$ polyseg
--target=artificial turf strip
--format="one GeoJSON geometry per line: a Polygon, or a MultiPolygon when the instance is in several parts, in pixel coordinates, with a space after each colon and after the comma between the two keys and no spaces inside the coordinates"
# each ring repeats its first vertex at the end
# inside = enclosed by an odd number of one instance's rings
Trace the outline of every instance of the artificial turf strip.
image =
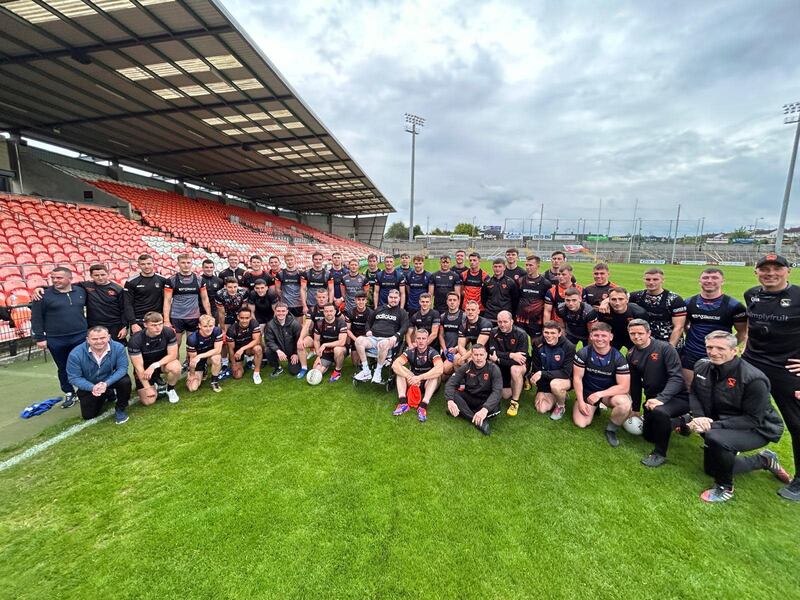
{"type": "MultiPolygon", "coordinates": [[[[697,497],[710,481],[703,473],[699,438],[674,438],[669,465],[650,471],[637,462],[650,448],[644,440],[621,433],[622,447],[612,450],[603,439],[604,415],[585,431],[534,413],[527,391],[518,417],[499,416],[488,439],[464,421],[445,416],[441,392],[435,396],[427,424],[419,424],[413,411],[398,418],[389,415],[395,399],[369,383],[352,388],[349,368],[340,382],[312,388],[285,375],[256,387],[249,381],[223,381],[223,393],[181,391],[181,403],[131,408],[131,421],[120,427],[107,420],[0,476],[0,596],[11,598],[111,597],[116,598],[565,598],[581,596],[627,598],[787,598],[798,591],[798,508],[774,495],[780,484],[765,471],[739,476],[735,499],[723,506],[705,506],[697,497]]],[[[790,456],[787,437],[777,448],[782,457],[790,456]]]]}

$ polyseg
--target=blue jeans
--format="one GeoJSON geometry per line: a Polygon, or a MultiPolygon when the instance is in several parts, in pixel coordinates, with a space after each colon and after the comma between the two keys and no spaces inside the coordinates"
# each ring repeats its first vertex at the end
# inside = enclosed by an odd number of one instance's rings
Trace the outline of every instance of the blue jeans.
{"type": "Polygon", "coordinates": [[[67,336],[52,337],[47,339],[47,347],[57,367],[59,381],[62,392],[67,393],[74,393],[74,388],[69,382],[66,367],[69,354],[76,347],[85,342],[87,333],[83,332],[67,336]]]}

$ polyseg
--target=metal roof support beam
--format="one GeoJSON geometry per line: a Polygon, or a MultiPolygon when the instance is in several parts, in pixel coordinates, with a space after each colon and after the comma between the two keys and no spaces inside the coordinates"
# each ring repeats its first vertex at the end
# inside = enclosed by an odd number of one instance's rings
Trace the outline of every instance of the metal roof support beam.
{"type": "Polygon", "coordinates": [[[45,127],[58,127],[74,125],[82,125],[94,123],[145,117],[187,113],[195,111],[212,110],[229,107],[236,107],[244,105],[251,105],[262,102],[288,100],[294,97],[286,95],[276,97],[260,99],[256,101],[250,100],[230,101],[226,103],[221,102],[198,106],[174,107],[144,111],[99,116],[88,118],[42,124],[45,127]]]}
{"type": "Polygon", "coordinates": [[[104,51],[122,49],[184,39],[208,36],[215,36],[236,31],[231,25],[222,25],[222,26],[206,28],[138,38],[71,48],[67,48],[60,50],[44,51],[40,53],[32,53],[0,59],[0,65],[22,64],[37,60],[47,60],[70,57],[76,54],[81,55],[104,51]]]}
{"type": "MultiPolygon", "coordinates": [[[[141,159],[175,155],[235,148],[280,142],[290,143],[293,141],[302,141],[319,139],[323,139],[329,137],[329,133],[322,133],[320,134],[315,134],[255,142],[246,142],[242,141],[225,144],[221,144],[210,146],[202,146],[149,153],[134,155],[133,156],[141,159]]],[[[271,167],[263,167],[244,170],[239,170],[227,172],[194,175],[194,177],[199,177],[223,175],[249,172],[273,168],[271,167]]],[[[287,165],[281,168],[298,168],[306,166],[305,164],[294,164],[287,165]]]]}
{"type": "Polygon", "coordinates": [[[363,181],[364,177],[349,175],[342,175],[335,178],[313,179],[306,179],[298,181],[291,181],[239,187],[238,189],[242,191],[248,190],[297,185],[313,185],[317,183],[338,182],[349,179],[358,179],[363,181]]]}

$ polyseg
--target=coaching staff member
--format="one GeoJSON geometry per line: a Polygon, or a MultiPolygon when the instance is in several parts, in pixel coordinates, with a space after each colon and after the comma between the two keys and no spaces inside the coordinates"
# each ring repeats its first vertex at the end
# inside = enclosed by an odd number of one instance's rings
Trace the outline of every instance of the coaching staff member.
{"type": "Polygon", "coordinates": [[[105,401],[115,400],[115,423],[124,424],[128,419],[126,411],[131,393],[132,383],[128,373],[128,360],[125,348],[121,343],[111,340],[108,329],[103,326],[93,326],[88,332],[85,343],[76,347],[70,352],[67,362],[67,371],[70,383],[76,387],[79,398],[82,418],[88,420],[97,417],[102,411],[105,401]]]}
{"type": "Polygon", "coordinates": [[[800,501],[800,427],[800,288],[788,282],[790,270],[788,261],[781,255],[768,254],[757,261],[755,271],[760,285],[747,290],[744,295],[748,324],[748,337],[743,359],[763,372],[770,381],[772,395],[783,417],[792,440],[795,468],[795,477],[789,484],[778,492],[783,498],[793,501],[800,501]]]}
{"type": "Polygon", "coordinates": [[[733,475],[758,469],[769,469],[780,481],[789,482],[789,475],[780,465],[774,452],[766,450],[754,455],[737,456],[738,453],[763,447],[770,442],[778,442],[785,426],[770,402],[770,386],[767,377],[755,367],[737,357],[737,339],[735,335],[721,330],[708,334],[705,341],[708,360],[701,360],[695,365],[694,376],[690,392],[690,406],[693,420],[688,423],[688,429],[704,436],[704,471],[714,478],[714,486],[701,494],[701,499],[707,502],[725,502],[733,497],[733,475]]]}
{"type": "Polygon", "coordinates": [[[472,348],[472,357],[470,361],[458,368],[447,382],[445,390],[445,396],[449,413],[454,417],[461,417],[470,421],[483,435],[490,435],[488,419],[499,414],[503,387],[502,376],[499,369],[494,363],[488,362],[488,353],[486,347],[480,344],[475,344],[472,348]]]}
{"type": "Polygon", "coordinates": [[[643,437],[654,444],[653,451],[640,462],[649,467],[659,467],[665,463],[671,433],[681,417],[689,412],[689,399],[681,368],[681,360],[677,351],[671,344],[652,338],[649,323],[643,319],[632,319],[628,325],[628,335],[634,344],[626,357],[630,367],[632,408],[633,412],[639,412],[643,390],[645,395],[643,418],[644,422],[643,437]]]}

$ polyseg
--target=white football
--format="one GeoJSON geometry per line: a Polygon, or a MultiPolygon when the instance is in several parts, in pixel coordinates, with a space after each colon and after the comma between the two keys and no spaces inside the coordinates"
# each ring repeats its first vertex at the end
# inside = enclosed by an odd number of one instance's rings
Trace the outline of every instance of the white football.
{"type": "Polygon", "coordinates": [[[633,435],[642,435],[643,431],[643,421],[641,417],[637,416],[633,416],[624,421],[623,427],[627,432],[633,435]]]}
{"type": "Polygon", "coordinates": [[[311,385],[316,385],[320,384],[323,378],[323,374],[319,371],[315,369],[312,369],[307,372],[306,378],[307,382],[311,385]]]}

